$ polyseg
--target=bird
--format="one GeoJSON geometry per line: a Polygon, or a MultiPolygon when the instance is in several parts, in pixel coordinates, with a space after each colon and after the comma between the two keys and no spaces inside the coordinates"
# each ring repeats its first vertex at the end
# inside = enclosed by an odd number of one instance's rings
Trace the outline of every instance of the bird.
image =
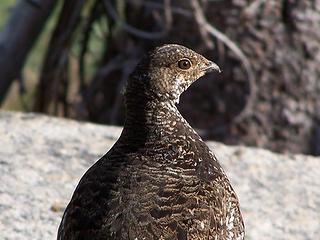
{"type": "Polygon", "coordinates": [[[192,50],[179,44],[167,44],[154,48],[142,58],[128,78],[124,92],[124,98],[126,110],[126,117],[123,129],[119,138],[110,150],[88,169],[79,182],[63,215],[57,234],[57,240],[100,240],[104,239],[121,240],[170,240],[212,239],[219,240],[242,240],[246,235],[238,198],[223,169],[214,154],[178,111],[177,106],[181,94],[197,79],[209,72],[220,72],[218,65],[192,50]]]}

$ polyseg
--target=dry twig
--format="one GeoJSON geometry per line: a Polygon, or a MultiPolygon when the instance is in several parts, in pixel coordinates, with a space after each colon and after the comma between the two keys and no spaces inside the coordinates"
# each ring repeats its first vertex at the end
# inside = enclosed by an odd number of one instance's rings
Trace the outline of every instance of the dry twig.
{"type": "MultiPolygon", "coordinates": [[[[155,2],[139,0],[126,0],[129,2],[139,6],[143,6],[152,9],[162,9],[162,11],[165,7],[164,4],[159,3],[155,2]]],[[[181,15],[187,17],[192,17],[192,12],[186,9],[171,5],[172,6],[170,6],[172,13],[181,15]]]]}
{"type": "Polygon", "coordinates": [[[165,0],[164,3],[165,22],[166,22],[164,29],[160,32],[149,32],[138,29],[130,25],[117,14],[110,1],[106,0],[104,2],[104,3],[107,10],[109,14],[115,21],[119,21],[122,25],[125,30],[130,33],[138,37],[148,39],[160,39],[164,37],[167,33],[170,28],[172,20],[172,14],[170,6],[170,0],[165,0]]]}
{"type": "Polygon", "coordinates": [[[192,6],[194,10],[194,16],[200,28],[213,36],[224,43],[230,50],[236,54],[242,62],[247,72],[250,86],[250,93],[246,104],[244,108],[239,115],[234,118],[233,123],[238,123],[239,122],[252,113],[252,105],[256,96],[257,89],[254,75],[252,70],[251,65],[248,59],[240,48],[230,39],[224,34],[210,24],[207,20],[198,1],[199,0],[190,0],[192,6]]]}

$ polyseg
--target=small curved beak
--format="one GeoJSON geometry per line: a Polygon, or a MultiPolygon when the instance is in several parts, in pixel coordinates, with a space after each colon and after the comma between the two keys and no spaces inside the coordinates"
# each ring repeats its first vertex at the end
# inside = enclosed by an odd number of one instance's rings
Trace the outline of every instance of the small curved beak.
{"type": "Polygon", "coordinates": [[[221,73],[221,70],[219,66],[215,63],[211,61],[210,60],[210,64],[207,68],[203,69],[207,72],[216,71],[220,73],[221,73]]]}

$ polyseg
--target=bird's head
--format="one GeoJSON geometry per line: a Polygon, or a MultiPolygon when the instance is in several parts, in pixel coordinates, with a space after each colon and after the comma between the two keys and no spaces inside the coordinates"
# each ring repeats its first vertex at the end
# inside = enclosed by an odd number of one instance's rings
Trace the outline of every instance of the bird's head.
{"type": "Polygon", "coordinates": [[[178,102],[181,93],[185,91],[191,84],[206,73],[212,71],[216,71],[220,72],[220,68],[213,62],[208,60],[201,55],[183,46],[175,44],[168,44],[157,48],[147,54],[138,64],[131,76],[126,91],[134,90],[137,95],[137,91],[142,91],[149,97],[158,99],[161,101],[173,101],[178,102]]]}

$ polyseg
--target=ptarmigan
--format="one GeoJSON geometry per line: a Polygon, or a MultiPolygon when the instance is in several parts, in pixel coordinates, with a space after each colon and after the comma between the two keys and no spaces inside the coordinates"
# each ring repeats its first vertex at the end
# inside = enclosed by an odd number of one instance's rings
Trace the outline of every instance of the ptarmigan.
{"type": "Polygon", "coordinates": [[[83,175],[64,213],[58,232],[58,240],[100,240],[104,239],[127,240],[194,240],[198,239],[237,240],[244,239],[244,226],[237,197],[225,173],[216,158],[199,136],[180,114],[175,104],[179,101],[179,95],[201,76],[210,71],[220,71],[219,67],[199,54],[185,47],[174,44],[169,44],[157,48],[142,58],[129,79],[125,90],[126,120],[121,136],[111,149],[83,175]]]}

